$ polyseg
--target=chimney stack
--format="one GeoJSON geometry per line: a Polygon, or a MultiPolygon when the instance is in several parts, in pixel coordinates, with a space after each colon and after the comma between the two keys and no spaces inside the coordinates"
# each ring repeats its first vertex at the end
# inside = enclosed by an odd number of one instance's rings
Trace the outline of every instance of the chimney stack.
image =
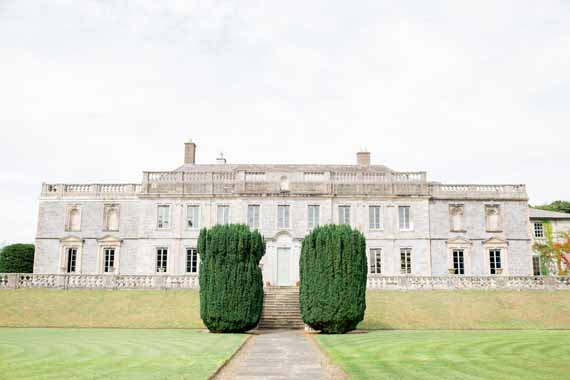
{"type": "Polygon", "coordinates": [[[366,167],[370,166],[370,152],[366,151],[359,151],[361,152],[357,152],[357,165],[362,167],[366,167]]]}
{"type": "Polygon", "coordinates": [[[191,138],[186,144],[185,142],[185,147],[184,164],[195,164],[196,150],[196,144],[192,142],[191,138]]]}

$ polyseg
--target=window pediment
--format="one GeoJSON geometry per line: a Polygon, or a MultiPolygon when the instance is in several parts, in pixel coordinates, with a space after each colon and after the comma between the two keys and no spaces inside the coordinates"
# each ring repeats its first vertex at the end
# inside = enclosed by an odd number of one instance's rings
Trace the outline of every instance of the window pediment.
{"type": "Polygon", "coordinates": [[[72,235],[70,235],[60,239],[60,243],[76,243],[80,244],[84,241],[80,237],[72,235]]]}
{"type": "Polygon", "coordinates": [[[500,238],[498,237],[492,237],[488,239],[484,241],[483,240],[483,245],[487,246],[500,247],[504,247],[508,246],[508,241],[500,238]]]}
{"type": "Polygon", "coordinates": [[[110,235],[106,235],[98,239],[97,240],[98,244],[101,245],[120,245],[122,241],[114,236],[110,235]]]}
{"type": "Polygon", "coordinates": [[[446,242],[448,246],[459,247],[471,246],[472,245],[472,241],[459,236],[450,239],[446,242]]]}

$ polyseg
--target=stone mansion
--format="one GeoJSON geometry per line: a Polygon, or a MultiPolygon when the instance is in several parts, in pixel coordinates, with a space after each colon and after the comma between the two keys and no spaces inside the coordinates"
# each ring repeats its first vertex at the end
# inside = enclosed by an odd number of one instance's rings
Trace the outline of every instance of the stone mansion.
{"type": "Polygon", "coordinates": [[[195,164],[196,144],[185,143],[185,164],[172,171],[143,173],[142,182],[135,184],[43,184],[39,207],[39,217],[36,241],[35,273],[130,274],[184,274],[198,272],[199,254],[196,249],[200,228],[225,223],[244,223],[261,232],[267,241],[267,252],[261,263],[265,282],[275,285],[294,285],[299,279],[299,261],[302,238],[314,227],[328,223],[349,224],[366,235],[370,274],[380,275],[445,276],[450,274],[470,276],[501,275],[533,275],[533,263],[529,225],[528,197],[524,185],[450,185],[427,181],[426,172],[398,172],[381,165],[372,165],[369,152],[358,152],[354,165],[285,165],[229,164],[221,157],[213,164],[195,164]]]}

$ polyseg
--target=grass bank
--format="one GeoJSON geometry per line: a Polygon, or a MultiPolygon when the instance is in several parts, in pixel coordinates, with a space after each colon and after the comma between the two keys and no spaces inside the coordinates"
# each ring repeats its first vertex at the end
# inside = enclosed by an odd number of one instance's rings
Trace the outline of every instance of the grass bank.
{"type": "Polygon", "coordinates": [[[570,329],[570,292],[566,291],[413,291],[406,292],[389,291],[367,291],[367,307],[365,319],[358,327],[362,329],[526,329],[570,329]]]}
{"type": "Polygon", "coordinates": [[[421,380],[488,380],[565,380],[569,379],[567,359],[570,354],[570,331],[376,331],[358,334],[334,335],[316,335],[317,342],[328,352],[334,362],[340,366],[348,373],[351,380],[380,379],[421,380]]]}
{"type": "Polygon", "coordinates": [[[0,329],[0,378],[5,379],[34,380],[146,380],[167,379],[171,380],[194,379],[207,379],[233,354],[246,338],[246,334],[212,334],[197,330],[76,329],[0,329]]]}
{"type": "MultiPolygon", "coordinates": [[[[424,329],[428,330],[477,329],[570,329],[570,291],[551,292],[545,291],[423,291],[400,292],[396,291],[368,291],[367,296],[367,309],[364,321],[358,327],[362,329],[424,329]]],[[[119,291],[105,290],[81,290],[19,289],[0,291],[0,326],[7,327],[102,327],[125,328],[204,328],[199,313],[199,292],[195,290],[123,290],[119,291]]]]}
{"type": "Polygon", "coordinates": [[[170,290],[166,291],[154,290],[67,290],[43,289],[0,290],[0,327],[62,327],[139,328],[205,328],[200,318],[199,292],[195,290],[170,290]]]}

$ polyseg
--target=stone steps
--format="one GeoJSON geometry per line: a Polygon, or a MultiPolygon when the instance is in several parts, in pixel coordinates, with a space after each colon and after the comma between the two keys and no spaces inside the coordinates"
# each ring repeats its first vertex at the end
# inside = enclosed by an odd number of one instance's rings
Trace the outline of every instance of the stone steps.
{"type": "Polygon", "coordinates": [[[304,328],[304,324],[301,319],[298,288],[294,287],[268,287],[264,289],[264,301],[261,319],[258,328],[261,329],[300,329],[304,328]]]}

